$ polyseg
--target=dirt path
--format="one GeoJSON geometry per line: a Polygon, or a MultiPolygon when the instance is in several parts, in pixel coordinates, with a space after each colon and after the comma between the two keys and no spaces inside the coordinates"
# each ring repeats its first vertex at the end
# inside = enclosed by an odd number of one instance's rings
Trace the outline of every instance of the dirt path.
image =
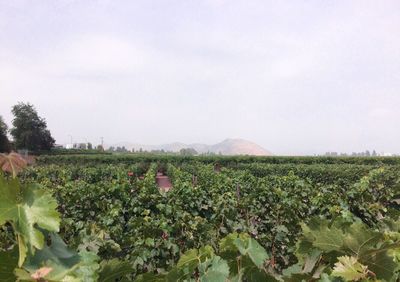
{"type": "Polygon", "coordinates": [[[161,173],[157,173],[156,180],[158,187],[159,185],[160,190],[164,190],[162,191],[167,192],[171,189],[172,189],[172,184],[168,176],[166,176],[161,173]]]}

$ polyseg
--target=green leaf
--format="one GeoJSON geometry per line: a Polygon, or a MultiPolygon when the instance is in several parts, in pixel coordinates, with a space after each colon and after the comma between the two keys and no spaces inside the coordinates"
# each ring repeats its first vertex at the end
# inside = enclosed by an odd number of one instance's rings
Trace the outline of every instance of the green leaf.
{"type": "Polygon", "coordinates": [[[93,254],[86,252],[79,254],[68,249],[66,245],[58,235],[52,232],[49,236],[51,240],[51,245],[45,245],[42,250],[37,250],[34,256],[29,256],[23,266],[23,269],[30,273],[31,275],[39,269],[44,267],[51,268],[51,271],[43,277],[49,281],[60,281],[64,279],[68,281],[73,280],[73,278],[79,279],[82,281],[95,281],[97,278],[95,274],[90,271],[96,271],[100,267],[97,263],[97,256],[93,254]]]}
{"type": "Polygon", "coordinates": [[[315,273],[318,277],[319,275],[318,271],[320,270],[320,267],[324,267],[324,264],[317,268],[318,264],[318,263],[321,257],[321,251],[317,250],[318,249],[313,249],[308,255],[300,257],[299,259],[299,263],[291,266],[284,270],[283,271],[283,275],[287,277],[292,277],[293,279],[298,275],[302,274],[300,275],[306,274],[308,278],[308,276],[314,276],[315,273]]]}
{"type": "Polygon", "coordinates": [[[16,276],[15,278],[14,270],[17,266],[18,260],[18,251],[15,249],[16,250],[0,252],[0,281],[8,282],[12,282],[16,281],[16,276]]]}
{"type": "Polygon", "coordinates": [[[266,260],[269,256],[265,250],[257,241],[252,238],[240,238],[240,235],[234,242],[234,243],[239,251],[243,256],[249,256],[253,262],[257,267],[261,268],[266,260]]]}
{"type": "Polygon", "coordinates": [[[187,269],[189,273],[193,272],[194,270],[197,266],[208,258],[211,258],[214,254],[214,252],[211,246],[206,246],[199,249],[200,250],[194,249],[189,250],[182,255],[177,264],[178,268],[187,269]]]}
{"type": "Polygon", "coordinates": [[[238,237],[238,233],[232,233],[221,239],[219,244],[220,256],[227,261],[228,264],[230,268],[230,273],[238,276],[234,279],[236,279],[240,281],[242,273],[239,273],[238,264],[238,260],[237,260],[240,255],[240,254],[237,247],[234,243],[234,242],[238,237]]]}
{"type": "MultiPolygon", "coordinates": [[[[135,280],[135,282],[163,282],[167,281],[166,277],[162,274],[146,273],[144,274],[138,275],[135,280]]],[[[109,280],[113,282],[116,280],[109,280]]],[[[174,281],[179,281],[177,280],[171,280],[174,281]]]]}
{"type": "Polygon", "coordinates": [[[293,274],[289,277],[285,277],[284,281],[287,282],[293,282],[308,281],[306,282],[314,280],[311,274],[303,273],[295,273],[297,274],[293,274]]]}
{"type": "Polygon", "coordinates": [[[99,280],[98,269],[99,271],[100,266],[97,262],[99,258],[95,253],[86,251],[80,251],[79,254],[81,261],[79,266],[76,270],[72,272],[72,276],[81,279],[82,281],[89,282],[95,282],[99,280]]]}
{"type": "Polygon", "coordinates": [[[43,233],[37,228],[39,227],[45,230],[56,232],[59,230],[60,219],[59,214],[56,209],[57,207],[57,202],[51,195],[43,190],[38,189],[32,185],[21,185],[17,179],[6,180],[0,174],[0,226],[8,222],[12,224],[17,235],[20,254],[18,265],[22,266],[26,256],[27,252],[34,254],[36,249],[42,249],[44,246],[44,238],[43,233]]]}
{"type": "Polygon", "coordinates": [[[257,267],[253,266],[251,267],[247,267],[243,269],[243,277],[245,278],[244,281],[253,282],[262,282],[260,281],[267,282],[277,282],[278,280],[276,279],[271,275],[262,269],[261,269],[257,267]]]}
{"type": "Polygon", "coordinates": [[[215,256],[210,259],[208,259],[204,262],[199,265],[200,281],[203,282],[225,282],[227,279],[229,275],[229,267],[226,261],[222,259],[218,256],[215,256]]]}
{"type": "Polygon", "coordinates": [[[369,228],[364,224],[360,222],[350,224],[345,222],[336,221],[329,227],[328,220],[312,219],[308,226],[303,225],[303,236],[298,244],[298,250],[297,254],[300,259],[304,257],[308,253],[312,252],[313,248],[317,248],[323,252],[322,256],[326,262],[335,262],[339,256],[344,256],[355,257],[360,264],[364,265],[375,274],[377,279],[390,280],[396,276],[396,271],[399,268],[393,257],[389,255],[389,251],[400,247],[400,242],[396,242],[391,244],[385,242],[384,234],[373,230],[369,228]]]}
{"type": "Polygon", "coordinates": [[[235,241],[238,237],[238,233],[235,232],[228,235],[227,236],[220,240],[219,247],[221,252],[234,251],[234,252],[238,251],[236,244],[235,246],[235,241]]]}
{"type": "Polygon", "coordinates": [[[185,279],[189,279],[192,275],[195,270],[200,264],[208,259],[212,258],[214,255],[214,251],[212,247],[208,245],[203,247],[198,250],[194,249],[189,250],[184,253],[179,260],[176,267],[171,270],[166,277],[167,281],[181,281],[185,279]]]}
{"type": "Polygon", "coordinates": [[[336,227],[329,228],[326,226],[322,226],[319,230],[314,232],[315,240],[313,244],[314,246],[315,247],[325,252],[336,251],[342,247],[343,243],[343,233],[340,229],[334,228],[336,227]]]}
{"type": "Polygon", "coordinates": [[[357,256],[361,256],[376,245],[379,241],[383,239],[383,233],[378,232],[368,229],[364,224],[360,223],[354,223],[348,228],[344,238],[344,247],[349,249],[353,254],[357,256]]]}
{"type": "Polygon", "coordinates": [[[178,268],[182,269],[183,270],[188,274],[190,275],[193,272],[200,262],[198,256],[198,250],[196,249],[192,249],[187,251],[183,254],[182,255],[177,264],[178,268]]]}
{"type": "Polygon", "coordinates": [[[246,275],[246,279],[250,281],[259,281],[260,277],[263,277],[264,281],[276,281],[273,277],[268,275],[262,268],[269,256],[265,250],[257,241],[253,239],[247,234],[232,233],[228,235],[220,241],[220,245],[221,257],[225,259],[229,266],[231,275],[236,275],[230,279],[237,281],[241,281],[243,275],[246,275]]]}
{"type": "Polygon", "coordinates": [[[100,264],[99,282],[113,282],[133,272],[132,266],[127,262],[118,260],[119,259],[111,259],[113,260],[106,261],[102,261],[100,264]]]}
{"type": "Polygon", "coordinates": [[[153,247],[155,243],[153,238],[146,238],[145,242],[146,246],[153,247]]]}
{"type": "Polygon", "coordinates": [[[332,273],[333,276],[341,277],[347,281],[357,281],[368,277],[368,267],[363,265],[357,261],[357,258],[348,256],[343,256],[338,258],[338,262],[336,263],[332,273]]]}
{"type": "Polygon", "coordinates": [[[378,279],[383,279],[389,281],[394,277],[396,272],[399,268],[399,264],[394,261],[394,258],[388,255],[388,249],[384,245],[380,249],[372,250],[368,253],[362,255],[364,256],[359,257],[359,261],[364,265],[368,266],[368,269],[374,273],[378,279]]]}

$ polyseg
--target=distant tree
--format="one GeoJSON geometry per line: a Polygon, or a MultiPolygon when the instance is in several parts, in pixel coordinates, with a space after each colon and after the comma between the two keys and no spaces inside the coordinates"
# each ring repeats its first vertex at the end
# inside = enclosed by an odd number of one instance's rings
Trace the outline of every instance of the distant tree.
{"type": "Polygon", "coordinates": [[[103,146],[102,145],[98,145],[96,149],[99,151],[103,152],[104,150],[103,146]]]}
{"type": "Polygon", "coordinates": [[[132,149],[132,153],[135,153],[135,149],[133,147],[132,149]]]}
{"type": "Polygon", "coordinates": [[[375,150],[373,150],[372,155],[373,156],[377,156],[377,154],[375,150]]]}
{"type": "Polygon", "coordinates": [[[120,153],[124,153],[128,152],[128,151],[125,146],[120,147],[118,146],[115,151],[120,153]]]}
{"type": "Polygon", "coordinates": [[[34,151],[43,150],[50,150],[54,146],[55,142],[50,132],[47,128],[47,124],[45,120],[39,116],[34,106],[28,103],[18,103],[17,105],[13,106],[12,111],[14,118],[12,122],[13,126],[10,132],[13,137],[16,149],[26,149],[34,151]]]}
{"type": "Polygon", "coordinates": [[[87,148],[88,150],[92,150],[93,149],[93,145],[89,142],[87,144],[87,148]]]}
{"type": "Polygon", "coordinates": [[[191,148],[183,148],[179,151],[180,155],[186,156],[190,156],[197,155],[198,153],[195,149],[191,148]]]}
{"type": "Polygon", "coordinates": [[[0,152],[9,152],[10,148],[10,143],[8,139],[7,133],[8,131],[8,127],[1,116],[0,117],[0,152]]]}
{"type": "Polygon", "coordinates": [[[370,153],[369,150],[366,150],[365,155],[366,156],[368,157],[372,155],[370,153]]]}

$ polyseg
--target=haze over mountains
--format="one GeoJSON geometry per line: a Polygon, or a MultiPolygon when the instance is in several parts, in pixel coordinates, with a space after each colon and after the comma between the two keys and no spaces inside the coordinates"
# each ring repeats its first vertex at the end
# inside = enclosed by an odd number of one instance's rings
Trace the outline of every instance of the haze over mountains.
{"type": "Polygon", "coordinates": [[[182,149],[187,148],[191,148],[195,149],[199,153],[206,153],[208,152],[217,154],[221,153],[223,155],[252,155],[261,156],[272,155],[272,153],[253,142],[241,139],[226,139],[219,143],[213,145],[209,145],[200,143],[188,144],[178,142],[167,144],[155,145],[135,144],[137,143],[122,142],[110,145],[114,147],[124,147],[129,150],[135,149],[136,152],[141,149],[145,151],[160,150],[178,152],[182,149]]]}

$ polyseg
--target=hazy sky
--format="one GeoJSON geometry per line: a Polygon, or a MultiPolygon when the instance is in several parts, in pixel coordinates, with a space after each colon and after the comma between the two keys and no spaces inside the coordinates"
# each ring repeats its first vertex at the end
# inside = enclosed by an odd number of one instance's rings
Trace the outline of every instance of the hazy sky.
{"type": "Polygon", "coordinates": [[[12,106],[19,101],[29,102],[35,105],[40,115],[46,118],[48,126],[58,143],[67,143],[71,134],[75,141],[99,143],[102,135],[106,143],[129,141],[138,143],[157,144],[176,141],[187,142],[216,143],[228,137],[250,139],[276,154],[310,154],[328,151],[360,151],[368,149],[400,154],[400,1],[225,1],[221,0],[143,1],[48,0],[34,1],[0,0],[0,113],[10,125],[12,117],[10,111],[12,106]]]}

